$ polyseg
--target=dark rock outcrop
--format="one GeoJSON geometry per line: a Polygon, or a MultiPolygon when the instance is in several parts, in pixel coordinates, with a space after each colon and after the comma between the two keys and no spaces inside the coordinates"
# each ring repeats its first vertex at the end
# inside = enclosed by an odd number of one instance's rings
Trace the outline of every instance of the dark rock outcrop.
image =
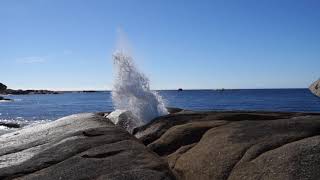
{"type": "Polygon", "coordinates": [[[12,99],[6,98],[0,96],[0,101],[14,101],[12,99]]]}
{"type": "Polygon", "coordinates": [[[8,89],[4,92],[7,94],[20,95],[35,94],[59,94],[61,93],[56,91],[42,90],[20,90],[20,89],[18,90],[8,89]]]}
{"type": "Polygon", "coordinates": [[[20,128],[21,127],[20,124],[16,123],[10,123],[4,122],[0,122],[0,126],[3,126],[9,128],[20,128]]]}
{"type": "Polygon", "coordinates": [[[183,111],[183,109],[172,107],[166,107],[166,108],[170,114],[178,113],[179,112],[183,111]]]}
{"type": "Polygon", "coordinates": [[[309,88],[312,93],[319,97],[320,97],[320,79],[318,80],[312,84],[309,88]]]}
{"type": "Polygon", "coordinates": [[[320,174],[318,170],[320,167],[320,114],[314,113],[310,114],[306,113],[279,113],[257,112],[181,112],[163,117],[159,117],[151,123],[135,130],[135,134],[152,150],[167,160],[169,165],[173,170],[178,179],[183,179],[220,180],[227,179],[232,180],[277,179],[281,180],[304,179],[320,179],[320,174]]]}
{"type": "Polygon", "coordinates": [[[7,86],[1,83],[0,84],[0,93],[4,93],[7,88],[7,86]]]}
{"type": "Polygon", "coordinates": [[[63,118],[47,124],[43,124],[0,136],[0,179],[69,179],[111,179],[122,180],[129,179],[133,180],[150,179],[175,179],[167,164],[160,158],[122,128],[114,126],[110,121],[102,116],[94,114],[80,114],[63,118]]]}
{"type": "Polygon", "coordinates": [[[15,90],[11,89],[7,89],[7,86],[1,83],[0,84],[0,94],[9,94],[18,95],[35,94],[59,94],[62,93],[57,91],[43,90],[20,90],[22,89],[15,90]]]}

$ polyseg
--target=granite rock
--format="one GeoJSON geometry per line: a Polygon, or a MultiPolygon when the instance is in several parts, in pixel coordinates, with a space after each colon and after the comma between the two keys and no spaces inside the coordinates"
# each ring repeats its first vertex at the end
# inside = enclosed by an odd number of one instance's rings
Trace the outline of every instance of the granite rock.
{"type": "Polygon", "coordinates": [[[320,97],[320,79],[318,80],[312,84],[309,88],[312,93],[319,97],[320,97]]]}
{"type": "Polygon", "coordinates": [[[0,136],[0,179],[68,179],[72,179],[76,180],[81,179],[114,179],[118,180],[127,179],[137,180],[146,179],[175,179],[166,162],[165,162],[122,128],[116,126],[107,119],[102,116],[95,114],[88,113],[69,116],[50,123],[38,125],[0,136]]]}
{"type": "Polygon", "coordinates": [[[320,114],[314,113],[292,113],[270,112],[179,112],[179,113],[157,118],[152,122],[135,130],[135,134],[152,150],[164,158],[172,169],[177,179],[184,179],[191,180],[195,179],[208,180],[246,180],[263,179],[286,180],[303,179],[307,180],[312,179],[320,179],[320,174],[318,170],[320,167],[320,114]]]}

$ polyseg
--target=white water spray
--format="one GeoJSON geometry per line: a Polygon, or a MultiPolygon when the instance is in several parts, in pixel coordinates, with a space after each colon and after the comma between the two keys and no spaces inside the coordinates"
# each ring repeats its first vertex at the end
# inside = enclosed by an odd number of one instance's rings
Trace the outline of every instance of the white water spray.
{"type": "Polygon", "coordinates": [[[112,98],[114,105],[117,110],[128,111],[135,117],[127,119],[135,122],[128,122],[124,123],[129,127],[126,127],[129,131],[138,126],[140,126],[148,122],[154,118],[159,116],[168,114],[168,112],[161,97],[155,92],[150,90],[149,80],[143,73],[139,72],[134,64],[133,59],[130,55],[123,50],[118,50],[113,54],[113,58],[116,72],[116,75],[113,87],[112,94],[112,98]]]}

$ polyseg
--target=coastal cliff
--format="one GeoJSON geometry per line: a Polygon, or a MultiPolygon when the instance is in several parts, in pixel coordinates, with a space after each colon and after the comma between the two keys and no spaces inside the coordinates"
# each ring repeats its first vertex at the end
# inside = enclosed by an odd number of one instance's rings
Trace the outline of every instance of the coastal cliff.
{"type": "Polygon", "coordinates": [[[122,128],[113,124],[106,118],[105,113],[94,114],[90,113],[69,116],[50,123],[38,125],[0,136],[0,179],[114,179],[118,180],[131,179],[135,180],[148,179],[202,179],[206,180],[235,179],[277,179],[281,180],[304,179],[319,179],[320,157],[320,114],[314,113],[249,112],[197,112],[178,109],[169,109],[171,114],[157,118],[148,124],[135,129],[132,136],[122,128]]]}

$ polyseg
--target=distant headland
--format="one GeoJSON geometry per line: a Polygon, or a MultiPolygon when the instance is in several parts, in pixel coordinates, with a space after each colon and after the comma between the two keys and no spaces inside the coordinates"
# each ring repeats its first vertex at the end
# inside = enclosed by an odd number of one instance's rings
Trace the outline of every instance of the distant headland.
{"type": "Polygon", "coordinates": [[[73,91],[61,91],[43,90],[36,90],[32,89],[24,90],[20,89],[16,90],[12,89],[8,89],[6,85],[2,83],[0,83],[0,95],[20,95],[43,94],[55,94],[72,93],[70,92],[79,93],[92,93],[97,92],[99,91],[91,90],[73,91]]]}
{"type": "Polygon", "coordinates": [[[43,90],[23,90],[19,89],[19,90],[8,89],[6,85],[2,83],[0,83],[0,94],[6,95],[10,94],[14,95],[18,95],[33,94],[57,94],[62,93],[57,91],[43,90]]]}

